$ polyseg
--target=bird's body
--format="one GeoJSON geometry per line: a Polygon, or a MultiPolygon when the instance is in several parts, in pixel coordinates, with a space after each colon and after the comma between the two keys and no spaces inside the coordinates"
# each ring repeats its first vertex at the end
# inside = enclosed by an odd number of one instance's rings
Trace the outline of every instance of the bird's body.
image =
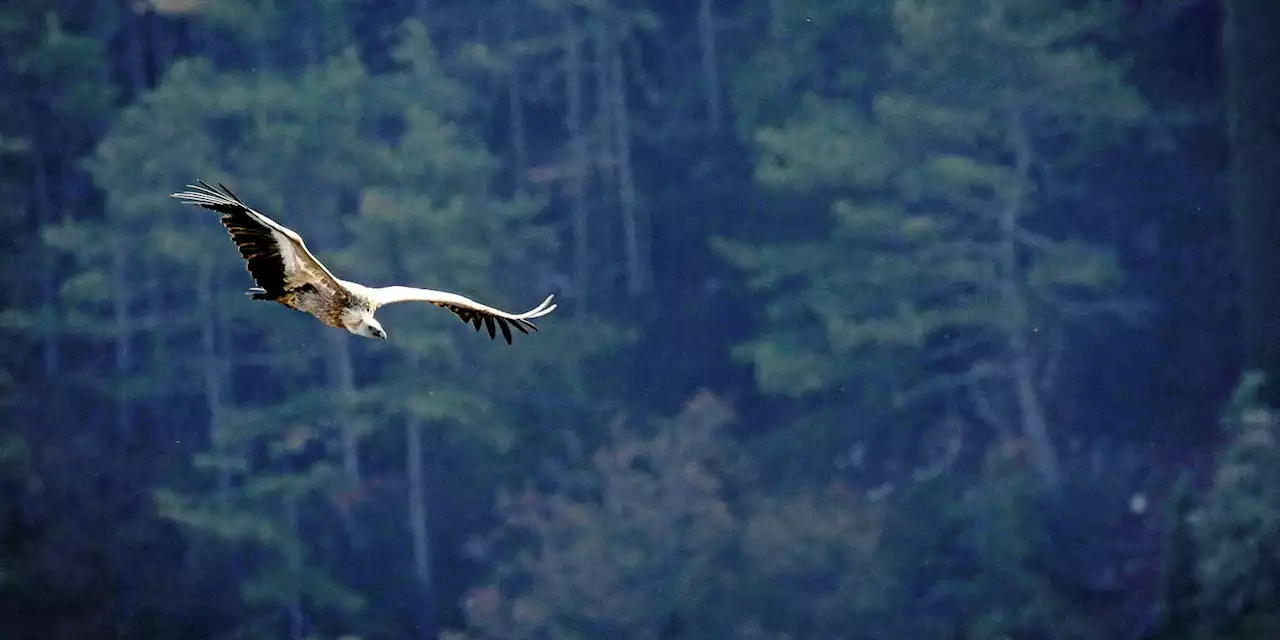
{"type": "Polygon", "coordinates": [[[284,292],[277,296],[270,295],[264,289],[258,288],[251,289],[249,293],[254,300],[273,300],[293,309],[313,315],[325,325],[336,328],[346,328],[352,319],[344,316],[371,314],[377,309],[370,300],[351,294],[346,286],[331,293],[322,293],[310,285],[303,285],[295,289],[284,292]]]}
{"type": "Polygon", "coordinates": [[[472,324],[478,332],[483,324],[493,339],[499,328],[507,343],[511,342],[510,326],[525,334],[537,329],[530,320],[549,314],[556,308],[550,295],[537,307],[522,314],[513,314],[490,307],[453,293],[402,286],[370,287],[337,278],[310,253],[299,235],[247,206],[224,186],[215,188],[201,181],[189,191],[172,194],[175,198],[222,213],[222,222],[238,247],[258,287],[248,291],[253,299],[275,301],[288,307],[311,314],[327,326],[344,329],[363,337],[386,339],[386,333],[373,315],[380,306],[397,302],[416,301],[427,302],[454,312],[462,321],[472,324]]]}

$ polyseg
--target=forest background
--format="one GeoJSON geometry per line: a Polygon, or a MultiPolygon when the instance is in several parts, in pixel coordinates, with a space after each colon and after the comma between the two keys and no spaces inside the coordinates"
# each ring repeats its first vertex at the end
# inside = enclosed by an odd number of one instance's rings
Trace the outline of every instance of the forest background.
{"type": "Polygon", "coordinates": [[[940,638],[1255,638],[1280,634],[1280,429],[1270,408],[1280,397],[1280,293],[1272,283],[1280,217],[1280,6],[1268,0],[662,0],[120,0],[9,0],[0,7],[0,237],[0,615],[10,638],[940,638]],[[431,307],[386,308],[387,344],[360,339],[242,294],[252,283],[215,216],[167,197],[195,179],[225,183],[256,208],[300,232],[320,259],[348,280],[450,289],[518,311],[555,292],[561,308],[508,348],[431,307]]]}

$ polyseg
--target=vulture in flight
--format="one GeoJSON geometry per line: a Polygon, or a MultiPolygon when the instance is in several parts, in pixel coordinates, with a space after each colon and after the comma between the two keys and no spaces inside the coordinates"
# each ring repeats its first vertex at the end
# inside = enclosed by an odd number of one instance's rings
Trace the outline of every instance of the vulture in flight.
{"type": "Polygon", "coordinates": [[[197,185],[189,185],[190,190],[170,195],[177,199],[222,213],[221,219],[247,263],[247,268],[258,286],[247,292],[253,299],[275,301],[288,307],[311,314],[328,326],[345,329],[357,336],[385,340],[388,336],[373,314],[385,304],[412,301],[427,302],[452,311],[464,322],[471,323],[478,332],[484,324],[492,340],[499,329],[507,343],[511,344],[511,327],[525,334],[537,329],[530,320],[547,315],[556,308],[550,295],[538,306],[522,314],[513,314],[481,304],[463,296],[448,292],[401,286],[375,288],[338,279],[310,253],[299,235],[246,205],[221,183],[215,188],[199,180],[197,185]]]}

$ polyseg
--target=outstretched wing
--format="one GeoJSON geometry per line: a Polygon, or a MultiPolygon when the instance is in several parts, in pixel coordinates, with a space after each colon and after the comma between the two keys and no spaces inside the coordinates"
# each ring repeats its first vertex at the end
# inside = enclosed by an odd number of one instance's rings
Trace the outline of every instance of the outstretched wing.
{"type": "Polygon", "coordinates": [[[220,184],[215,188],[199,180],[197,185],[189,185],[189,191],[171,194],[174,198],[222,213],[221,222],[226,227],[247,263],[247,268],[258,285],[273,299],[307,284],[321,291],[334,293],[343,289],[332,273],[311,254],[298,234],[247,206],[227,188],[220,184]]]}
{"type": "Polygon", "coordinates": [[[400,286],[392,286],[369,289],[369,296],[377,306],[401,302],[414,301],[427,302],[454,312],[464,322],[470,322],[478,332],[484,323],[492,340],[496,335],[496,330],[500,329],[506,341],[509,345],[513,339],[509,326],[514,326],[518,331],[527,334],[538,329],[530,320],[544,316],[552,312],[558,306],[552,303],[553,295],[549,295],[539,306],[521,314],[513,314],[481,304],[463,296],[448,292],[400,286]]]}

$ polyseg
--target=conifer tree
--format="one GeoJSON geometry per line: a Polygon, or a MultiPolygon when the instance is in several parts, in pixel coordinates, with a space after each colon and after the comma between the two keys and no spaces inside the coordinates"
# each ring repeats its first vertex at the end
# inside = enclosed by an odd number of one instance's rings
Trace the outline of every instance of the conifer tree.
{"type": "Polygon", "coordinates": [[[1231,440],[1215,470],[1213,484],[1193,518],[1193,529],[1198,555],[1195,578],[1199,588],[1201,620],[1204,628],[1225,638],[1264,637],[1280,630],[1280,618],[1273,613],[1279,601],[1280,557],[1276,552],[1280,531],[1276,526],[1276,505],[1280,505],[1280,428],[1275,415],[1260,398],[1263,382],[1261,374],[1253,373],[1246,376],[1224,411],[1223,424],[1231,433],[1231,440]]]}
{"type": "Polygon", "coordinates": [[[1280,406],[1280,328],[1277,324],[1280,311],[1274,276],[1280,263],[1276,245],[1280,237],[1280,223],[1276,213],[1280,203],[1280,189],[1273,178],[1280,167],[1275,150],[1280,141],[1280,47],[1272,35],[1280,23],[1280,7],[1264,0],[1229,0],[1224,2],[1225,12],[1223,43],[1227,80],[1226,103],[1229,136],[1232,153],[1232,205],[1237,238],[1236,247],[1244,293],[1245,348],[1249,365],[1265,373],[1262,400],[1273,407],[1280,406]]]}
{"type": "Polygon", "coordinates": [[[775,191],[826,194],[828,211],[809,209],[800,201],[786,214],[796,219],[797,237],[779,242],[720,242],[722,253],[750,277],[750,286],[765,296],[766,332],[735,352],[754,367],[761,390],[793,397],[836,400],[872,413],[968,396],[996,430],[1028,440],[1032,462],[1050,487],[1060,480],[1054,440],[1043,396],[1056,334],[1073,319],[1130,311],[1115,294],[1122,278],[1113,255],[1104,247],[1057,233],[1051,219],[1088,202],[1064,197],[1074,164],[1106,147],[1145,111],[1135,92],[1124,84],[1120,67],[1081,41],[1097,19],[1049,1],[1022,3],[988,0],[976,6],[926,0],[898,0],[891,11],[899,42],[891,56],[893,78],[866,104],[814,93],[784,126],[760,129],[758,181],[775,191]]]}
{"type": "MultiPolygon", "coordinates": [[[[439,465],[505,454],[518,439],[540,440],[537,429],[517,434],[516,416],[547,412],[532,401],[539,385],[555,387],[575,375],[575,359],[597,347],[548,330],[512,347],[478,336],[432,306],[399,305],[382,314],[394,338],[386,345],[358,342],[303,315],[243,300],[250,280],[212,213],[179,205],[167,195],[197,177],[227,184],[249,203],[303,234],[313,252],[335,271],[371,284],[401,283],[456,290],[518,308],[533,285],[519,275],[553,246],[551,236],[531,221],[536,202],[498,198],[490,189],[495,162],[463,125],[475,102],[465,87],[445,74],[421,24],[403,24],[391,71],[371,75],[353,49],[343,51],[300,70],[235,71],[200,60],[177,62],[160,85],[127,111],[100,147],[90,167],[108,195],[110,243],[94,243],[100,232],[85,223],[52,229],[49,241],[78,260],[81,298],[68,298],[88,332],[107,323],[133,355],[119,381],[163,398],[200,397],[209,420],[172,426],[211,447],[194,459],[209,483],[186,480],[156,494],[161,511],[194,535],[218,542],[213,555],[237,559],[245,573],[239,588],[254,620],[283,618],[292,636],[316,626],[347,632],[354,619],[376,619],[398,604],[385,603],[377,616],[361,612],[368,601],[337,568],[342,559],[368,557],[383,536],[407,535],[419,593],[415,609],[437,598],[431,583],[432,519],[425,509],[439,465]],[[400,529],[384,527],[373,514],[393,507],[378,489],[390,481],[406,489],[409,517],[400,529]],[[529,390],[508,391],[512,379],[529,378],[529,390]],[[199,345],[200,357],[181,357],[184,345],[199,345]],[[100,286],[125,269],[118,288],[100,286]],[[150,275],[148,287],[135,287],[138,272],[150,275]],[[315,540],[302,532],[318,528],[329,532],[315,540]],[[427,452],[421,443],[425,433],[438,446],[427,452]],[[386,463],[390,451],[403,466],[386,463]]],[[[560,403],[559,411],[589,404],[582,396],[560,403]]],[[[425,608],[416,626],[429,629],[435,623],[425,608]]]]}

